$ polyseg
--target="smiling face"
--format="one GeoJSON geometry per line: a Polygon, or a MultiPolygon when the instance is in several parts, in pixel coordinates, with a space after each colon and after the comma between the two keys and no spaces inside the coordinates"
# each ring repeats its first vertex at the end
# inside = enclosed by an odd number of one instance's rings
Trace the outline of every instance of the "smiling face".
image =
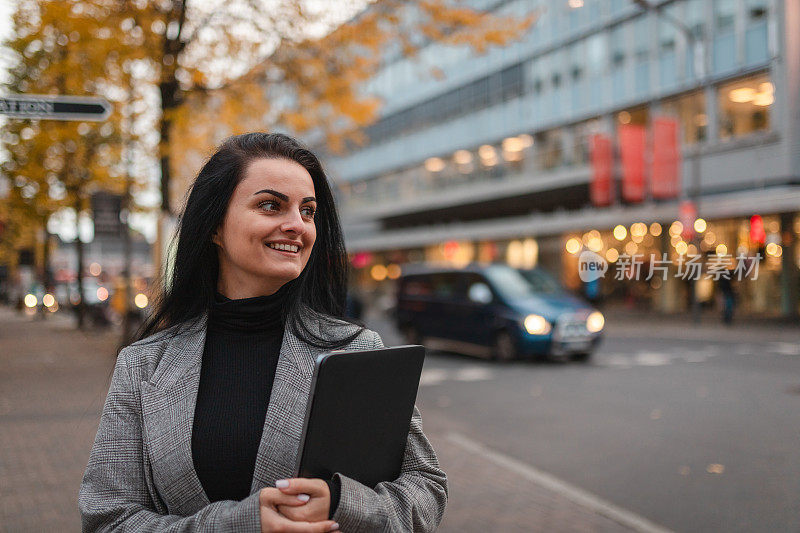
{"type": "Polygon", "coordinates": [[[229,298],[235,299],[272,294],[283,285],[299,276],[309,259],[316,237],[314,214],[317,206],[313,181],[307,170],[296,162],[285,159],[256,159],[249,163],[241,180],[231,196],[224,219],[211,238],[218,247],[219,268],[218,291],[229,298]]]}

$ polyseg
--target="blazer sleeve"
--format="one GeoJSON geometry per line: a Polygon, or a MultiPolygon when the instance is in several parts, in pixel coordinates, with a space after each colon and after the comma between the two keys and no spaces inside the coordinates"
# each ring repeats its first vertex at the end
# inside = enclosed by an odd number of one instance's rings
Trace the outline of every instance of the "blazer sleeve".
{"type": "Polygon", "coordinates": [[[79,492],[78,504],[84,532],[105,531],[134,531],[185,532],[202,530],[255,532],[260,533],[260,512],[259,491],[240,501],[220,501],[212,503],[191,516],[168,515],[163,503],[153,501],[145,474],[146,464],[143,449],[141,411],[137,388],[133,385],[126,359],[128,348],[124,348],[119,354],[95,439],[79,492]]]}
{"type": "MultiPolygon", "coordinates": [[[[415,405],[412,417],[400,476],[395,481],[378,483],[373,489],[339,473],[334,474],[339,481],[341,489],[339,503],[333,518],[338,522],[343,533],[366,532],[427,532],[436,530],[443,516],[448,496],[447,476],[440,467],[434,450],[423,432],[420,412],[415,405]]],[[[380,336],[374,332],[374,347],[383,347],[380,336]]]]}

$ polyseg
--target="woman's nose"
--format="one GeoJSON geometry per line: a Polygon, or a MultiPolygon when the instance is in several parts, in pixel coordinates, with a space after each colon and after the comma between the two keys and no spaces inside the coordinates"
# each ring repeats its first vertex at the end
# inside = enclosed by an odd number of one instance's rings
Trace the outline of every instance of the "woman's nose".
{"type": "Polygon", "coordinates": [[[281,230],[285,232],[289,232],[298,234],[302,234],[305,230],[305,226],[302,217],[299,212],[297,212],[288,214],[286,218],[281,225],[281,230]]]}

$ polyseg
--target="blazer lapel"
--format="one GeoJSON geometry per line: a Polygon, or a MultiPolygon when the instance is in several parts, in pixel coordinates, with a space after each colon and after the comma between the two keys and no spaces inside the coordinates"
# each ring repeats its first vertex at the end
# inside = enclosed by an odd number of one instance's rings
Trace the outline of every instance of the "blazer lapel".
{"type": "Polygon", "coordinates": [[[263,431],[256,460],[251,488],[251,494],[265,486],[273,486],[276,480],[292,476],[298,450],[314,366],[315,357],[324,350],[310,345],[297,338],[287,326],[284,334],[263,431]]]}
{"type": "Polygon", "coordinates": [[[192,430],[206,331],[207,315],[202,315],[184,332],[178,334],[167,342],[161,359],[150,380],[141,382],[142,409],[145,450],[152,464],[153,480],[167,505],[169,513],[186,516],[194,513],[210,503],[193,466],[191,443],[192,430]]]}
{"type": "MultiPolygon", "coordinates": [[[[186,331],[169,340],[164,349],[164,353],[150,380],[141,382],[142,409],[145,450],[152,464],[153,479],[168,508],[168,513],[186,516],[194,513],[210,503],[193,466],[191,440],[208,316],[204,313],[186,331]]],[[[283,337],[251,484],[251,494],[266,486],[273,486],[276,480],[292,476],[300,439],[316,356],[326,350],[302,342],[286,327],[283,337]]]]}

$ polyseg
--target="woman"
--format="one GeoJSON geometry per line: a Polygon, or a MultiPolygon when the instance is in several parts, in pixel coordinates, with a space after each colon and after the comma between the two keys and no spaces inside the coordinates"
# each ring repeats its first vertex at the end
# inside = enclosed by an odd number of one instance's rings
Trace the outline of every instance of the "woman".
{"type": "Polygon", "coordinates": [[[134,342],[120,351],[79,496],[84,530],[175,531],[396,531],[431,531],[439,525],[446,503],[448,482],[423,431],[419,412],[415,407],[399,478],[370,488],[337,472],[330,480],[290,478],[298,449],[315,357],[332,348],[369,349],[384,346],[377,333],[337,317],[343,314],[346,288],[346,254],[332,194],[318,158],[292,138],[278,134],[252,133],[228,138],[203,167],[190,191],[180,223],[174,266],[156,309],[134,342]]]}

